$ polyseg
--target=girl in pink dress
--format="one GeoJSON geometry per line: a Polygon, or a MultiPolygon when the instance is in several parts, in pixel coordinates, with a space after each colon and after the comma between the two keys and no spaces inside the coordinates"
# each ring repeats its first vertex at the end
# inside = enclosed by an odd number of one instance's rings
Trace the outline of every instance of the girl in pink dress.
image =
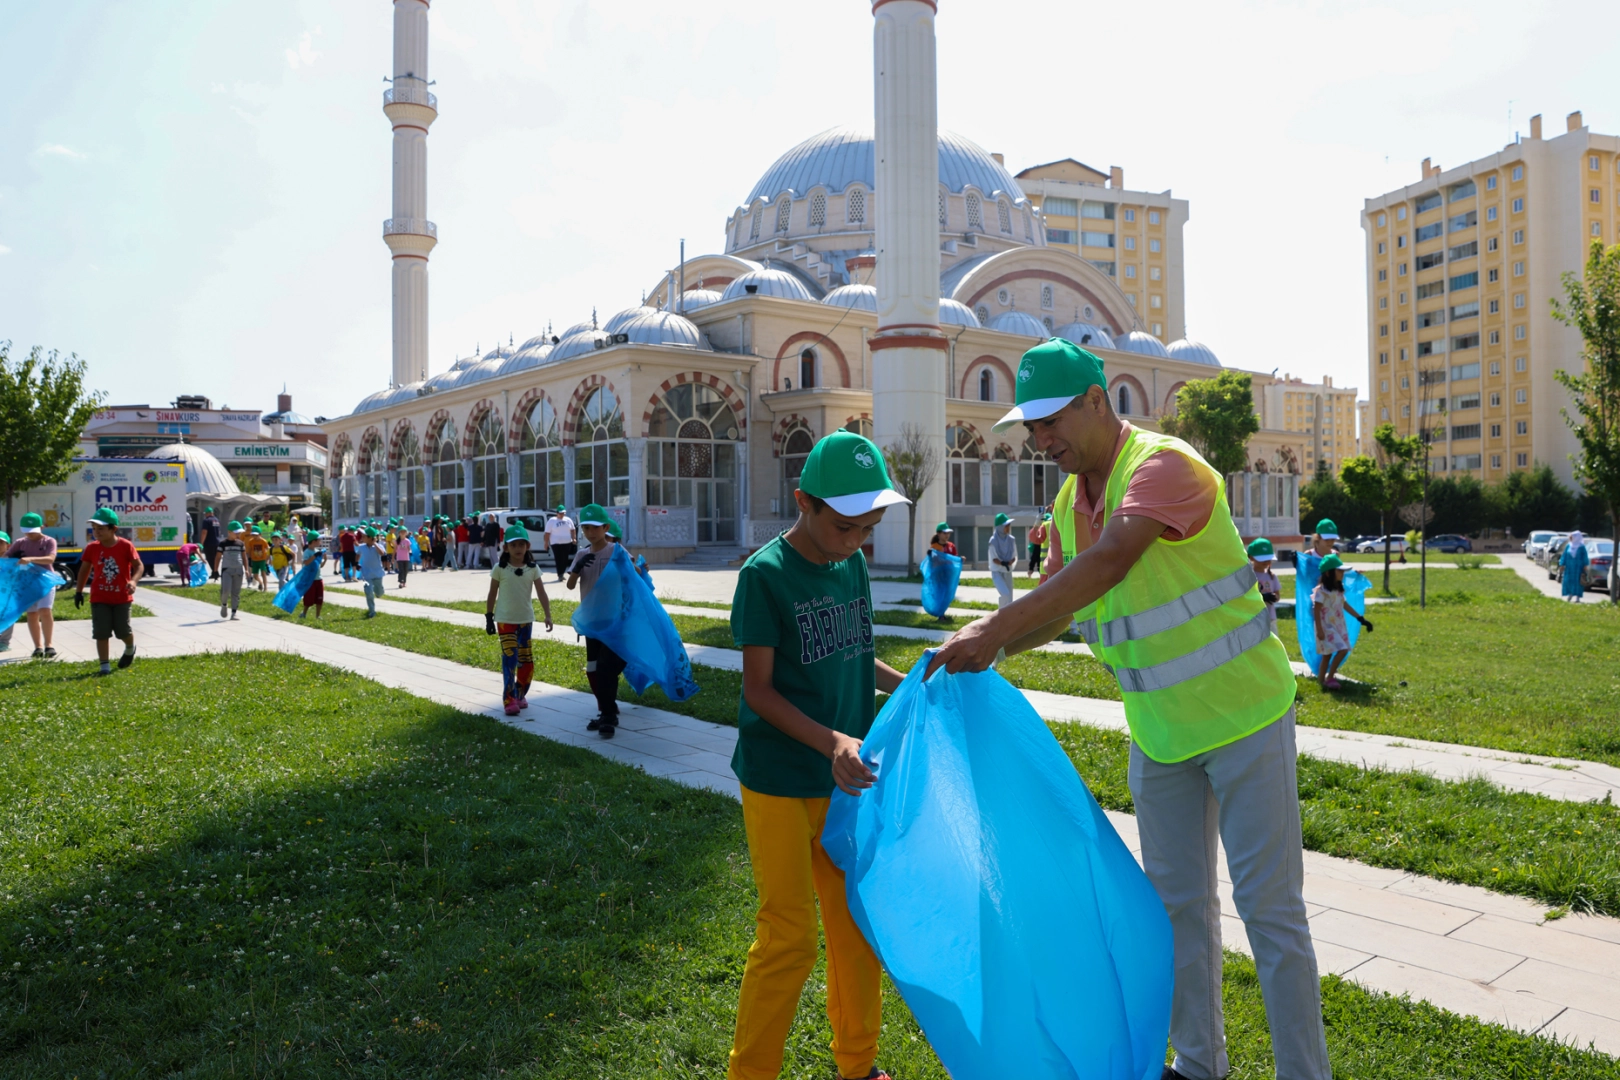
{"type": "Polygon", "coordinates": [[[1321,561],[1319,583],[1311,593],[1313,616],[1315,623],[1317,649],[1322,659],[1319,670],[1319,682],[1323,690],[1337,690],[1343,685],[1336,677],[1336,672],[1350,652],[1350,641],[1347,627],[1346,614],[1356,619],[1368,631],[1372,631],[1372,624],[1347,603],[1343,589],[1343,563],[1337,554],[1330,554],[1321,561]]]}

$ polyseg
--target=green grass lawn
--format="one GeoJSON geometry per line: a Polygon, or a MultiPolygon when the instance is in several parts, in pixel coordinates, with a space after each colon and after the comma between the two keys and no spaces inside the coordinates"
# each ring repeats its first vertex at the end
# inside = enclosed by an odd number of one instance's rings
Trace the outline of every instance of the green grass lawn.
{"type": "MultiPolygon", "coordinates": [[[[1361,568],[1371,583],[1367,596],[1393,596],[1417,602],[1426,576],[1429,602],[1436,602],[1436,597],[1442,594],[1466,594],[1476,596],[1517,596],[1546,599],[1518,574],[1510,571],[1469,570],[1450,568],[1435,569],[1431,567],[1425,574],[1414,571],[1403,571],[1390,574],[1390,593],[1384,594],[1382,568],[1361,568]]],[[[1294,597],[1295,575],[1279,575],[1282,597],[1294,597]]]]}
{"type": "MultiPolygon", "coordinates": [[[[91,618],[91,610],[89,596],[87,590],[84,607],[77,607],[74,602],[74,594],[72,590],[58,590],[52,603],[52,614],[55,621],[66,621],[87,620],[91,618]]],[[[151,617],[153,612],[138,603],[132,602],[130,613],[131,618],[151,617]]],[[[27,629],[25,620],[18,619],[16,634],[20,634],[26,641],[27,629]]],[[[17,639],[14,634],[14,646],[17,639]]]]}
{"type": "MultiPolygon", "coordinates": [[[[1428,565],[1455,566],[1459,558],[1466,560],[1476,560],[1480,564],[1501,564],[1500,556],[1493,554],[1466,554],[1459,555],[1429,552],[1427,556],[1428,565]]],[[[1341,553],[1340,557],[1343,561],[1360,565],[1376,562],[1381,568],[1384,560],[1383,551],[1373,553],[1341,553]]],[[[1417,566],[1421,557],[1420,553],[1414,551],[1407,554],[1407,565],[1417,566]]],[[[1392,566],[1401,566],[1399,552],[1392,552],[1390,561],[1392,566]]]]}
{"type": "MultiPolygon", "coordinates": [[[[1013,576],[1014,589],[1031,589],[1039,585],[1039,577],[1026,577],[1021,567],[1013,576]]],[[[964,577],[959,580],[959,587],[995,588],[992,579],[988,577],[964,577]]],[[[923,579],[919,573],[906,576],[882,576],[872,577],[871,581],[896,582],[900,583],[921,584],[923,579]]]]}
{"type": "MultiPolygon", "coordinates": [[[[692,789],[297,658],[270,653],[144,661],[113,680],[90,680],[60,665],[0,668],[0,956],[0,1077],[181,1075],[191,1076],[623,1078],[627,1080],[722,1074],[756,902],[739,809],[730,798],[692,789]],[[234,707],[245,682],[279,705],[273,712],[234,707]]],[[[1383,1080],[1465,1075],[1592,1080],[1614,1076],[1615,1061],[1327,978],[1322,981],[1329,1044],[1337,1075],[1383,1080]]],[[[1269,1042],[1253,964],[1228,955],[1224,999],[1234,1077],[1270,1075],[1269,1042]]],[[[887,987],[880,1063],[906,1080],[943,1080],[945,1075],[901,999],[887,987]]],[[[784,1077],[829,1075],[823,969],[810,977],[788,1043],[784,1077]]]]}
{"type": "MultiPolygon", "coordinates": [[[[953,599],[950,606],[954,608],[989,611],[998,610],[999,606],[996,602],[973,600],[965,600],[958,597],[953,599]]],[[[899,601],[889,601],[885,603],[910,605],[920,607],[922,603],[920,596],[913,598],[906,598],[899,601]]]]}

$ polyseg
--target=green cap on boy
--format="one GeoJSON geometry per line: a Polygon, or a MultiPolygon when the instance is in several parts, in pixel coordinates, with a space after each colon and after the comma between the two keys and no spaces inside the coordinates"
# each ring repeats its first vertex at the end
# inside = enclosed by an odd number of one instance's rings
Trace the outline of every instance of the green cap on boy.
{"type": "Polygon", "coordinates": [[[799,480],[799,489],[825,502],[836,512],[847,517],[857,517],[890,505],[910,503],[894,487],[888,473],[883,455],[872,441],[856,433],[839,430],[818,441],[806,458],[799,480]]]}

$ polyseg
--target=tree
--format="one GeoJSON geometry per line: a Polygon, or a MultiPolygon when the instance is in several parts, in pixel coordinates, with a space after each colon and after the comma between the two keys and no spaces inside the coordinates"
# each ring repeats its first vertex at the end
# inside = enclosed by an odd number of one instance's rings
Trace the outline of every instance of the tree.
{"type": "Polygon", "coordinates": [[[1308,533],[1314,531],[1317,523],[1324,518],[1333,519],[1342,535],[1355,535],[1376,529],[1379,524],[1379,514],[1377,510],[1362,503],[1351,495],[1339,478],[1330,474],[1324,477],[1319,469],[1318,477],[1300,489],[1301,529],[1308,533]]]}
{"type": "Polygon", "coordinates": [[[1534,529],[1568,530],[1576,523],[1577,505],[1575,494],[1561,483],[1549,465],[1539,462],[1532,469],[1508,474],[1502,481],[1486,489],[1487,514],[1491,522],[1510,529],[1515,536],[1525,537],[1534,529]]]}
{"type": "Polygon", "coordinates": [[[87,393],[84,386],[85,364],[74,355],[62,360],[54,349],[46,356],[38,345],[31,349],[27,358],[19,363],[10,358],[11,341],[0,342],[0,448],[0,490],[4,496],[7,529],[14,531],[13,502],[15,495],[39,487],[62,483],[69,476],[80,436],[102,400],[100,393],[87,393]]]}
{"type": "Polygon", "coordinates": [[[1418,480],[1416,462],[1423,458],[1425,451],[1421,435],[1399,436],[1392,424],[1383,423],[1374,432],[1377,458],[1361,455],[1346,459],[1341,468],[1341,479],[1347,491],[1358,501],[1378,511],[1385,541],[1384,592],[1389,594],[1391,516],[1398,507],[1410,502],[1418,480]]]}
{"type": "Polygon", "coordinates": [[[1455,476],[1434,478],[1429,481],[1428,504],[1433,515],[1429,532],[1433,534],[1450,533],[1475,536],[1485,524],[1486,512],[1485,489],[1481,481],[1469,474],[1463,473],[1455,476]]]}
{"type": "Polygon", "coordinates": [[[891,480],[899,492],[909,500],[908,517],[907,576],[917,573],[916,516],[918,502],[937,477],[941,466],[942,456],[936,443],[918,425],[902,424],[900,438],[882,449],[891,480]]]}
{"type": "MultiPolygon", "coordinates": [[[[1570,394],[1579,419],[1562,410],[1581,448],[1574,458],[1575,477],[1587,491],[1608,501],[1612,537],[1620,538],[1620,244],[1605,250],[1600,241],[1592,243],[1583,281],[1570,271],[1562,275],[1565,300],[1551,299],[1552,317],[1579,330],[1584,342],[1585,371],[1573,374],[1560,369],[1554,375],[1570,394]]],[[[1611,560],[1609,588],[1612,603],[1620,604],[1620,576],[1616,572],[1616,560],[1611,560]]]]}
{"type": "Polygon", "coordinates": [[[1215,379],[1191,381],[1179,389],[1176,396],[1176,412],[1161,421],[1162,430],[1191,444],[1219,474],[1225,475],[1243,470],[1247,462],[1246,442],[1259,430],[1259,420],[1254,409],[1250,374],[1224,369],[1215,379]]]}

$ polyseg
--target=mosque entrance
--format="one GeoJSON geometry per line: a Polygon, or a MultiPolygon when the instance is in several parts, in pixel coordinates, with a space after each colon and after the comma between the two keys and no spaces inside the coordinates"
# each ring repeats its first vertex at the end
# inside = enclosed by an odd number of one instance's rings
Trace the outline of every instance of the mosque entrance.
{"type": "Polygon", "coordinates": [[[695,511],[698,544],[735,545],[738,541],[738,441],[742,433],[732,406],[710,387],[697,384],[682,384],[674,387],[660,399],[650,421],[647,448],[647,506],[692,506],[695,511]]]}

